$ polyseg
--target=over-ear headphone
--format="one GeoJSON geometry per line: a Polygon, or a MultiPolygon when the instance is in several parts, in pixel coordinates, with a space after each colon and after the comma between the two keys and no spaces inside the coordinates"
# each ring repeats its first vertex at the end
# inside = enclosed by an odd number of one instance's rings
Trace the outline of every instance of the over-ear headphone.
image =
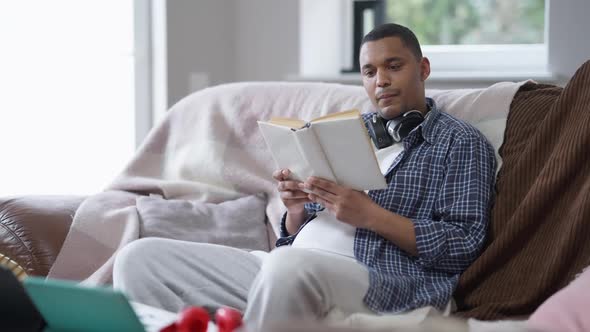
{"type": "Polygon", "coordinates": [[[368,123],[368,130],[371,138],[377,149],[381,149],[390,146],[395,143],[401,142],[411,131],[424,121],[424,117],[421,112],[415,110],[411,110],[391,120],[387,120],[375,114],[372,117],[368,123]]]}

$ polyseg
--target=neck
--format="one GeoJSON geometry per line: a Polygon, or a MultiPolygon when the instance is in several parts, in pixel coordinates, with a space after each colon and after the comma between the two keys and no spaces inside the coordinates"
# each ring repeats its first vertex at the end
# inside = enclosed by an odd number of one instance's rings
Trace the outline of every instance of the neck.
{"type": "Polygon", "coordinates": [[[428,105],[426,101],[426,98],[424,97],[422,102],[417,109],[417,110],[421,112],[423,116],[427,116],[425,115],[430,111],[430,107],[428,105]]]}

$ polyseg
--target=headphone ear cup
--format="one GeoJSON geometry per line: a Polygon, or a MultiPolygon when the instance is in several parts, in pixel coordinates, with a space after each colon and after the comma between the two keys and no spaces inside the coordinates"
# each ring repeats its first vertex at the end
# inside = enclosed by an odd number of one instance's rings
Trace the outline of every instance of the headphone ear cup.
{"type": "Polygon", "coordinates": [[[410,132],[424,121],[424,116],[419,112],[414,110],[403,114],[402,116],[396,118],[389,121],[386,126],[389,134],[395,142],[401,142],[410,132]]]}
{"type": "Polygon", "coordinates": [[[392,145],[394,142],[391,136],[390,136],[386,127],[386,124],[384,119],[374,114],[368,123],[369,134],[373,142],[377,149],[381,149],[392,145]]]}
{"type": "Polygon", "coordinates": [[[392,139],[394,143],[398,143],[401,142],[404,136],[400,136],[401,118],[402,117],[398,117],[388,121],[386,125],[386,128],[389,135],[392,139]]]}

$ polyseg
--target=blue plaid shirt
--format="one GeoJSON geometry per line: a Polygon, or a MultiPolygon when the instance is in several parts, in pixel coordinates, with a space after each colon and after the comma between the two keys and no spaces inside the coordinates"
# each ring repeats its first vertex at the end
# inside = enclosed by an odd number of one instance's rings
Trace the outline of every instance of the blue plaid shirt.
{"type": "MultiPolygon", "coordinates": [[[[482,134],[472,126],[438,110],[433,100],[426,98],[430,110],[426,119],[403,140],[404,150],[393,162],[385,176],[388,184],[386,189],[369,191],[368,195],[383,208],[411,219],[414,224],[418,257],[411,256],[396,245],[378,234],[367,229],[357,228],[354,241],[354,253],[357,260],[368,267],[370,286],[363,300],[368,307],[378,312],[401,312],[420,307],[432,305],[442,310],[450,300],[460,275],[477,256],[484,242],[493,196],[496,163],[493,149],[482,134]]],[[[276,246],[290,245],[298,234],[288,235],[285,226],[286,213],[282,220],[281,237],[277,241],[276,246]]],[[[309,217],[300,229],[316,217],[316,213],[324,208],[318,204],[305,204],[309,217]]],[[[365,124],[374,113],[363,114],[365,124]]]]}

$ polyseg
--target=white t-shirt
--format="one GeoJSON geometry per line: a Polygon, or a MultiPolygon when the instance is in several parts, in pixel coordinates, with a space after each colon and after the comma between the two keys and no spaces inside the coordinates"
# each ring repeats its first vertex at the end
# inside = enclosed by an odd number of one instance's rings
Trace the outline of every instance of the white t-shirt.
{"type": "MultiPolygon", "coordinates": [[[[356,228],[350,225],[340,221],[329,211],[326,209],[317,213],[317,217],[300,230],[292,245],[294,247],[316,249],[354,258],[354,239],[356,228]]],[[[403,150],[403,144],[398,143],[389,147],[376,151],[377,159],[382,173],[385,174],[395,159],[403,150]]]]}

